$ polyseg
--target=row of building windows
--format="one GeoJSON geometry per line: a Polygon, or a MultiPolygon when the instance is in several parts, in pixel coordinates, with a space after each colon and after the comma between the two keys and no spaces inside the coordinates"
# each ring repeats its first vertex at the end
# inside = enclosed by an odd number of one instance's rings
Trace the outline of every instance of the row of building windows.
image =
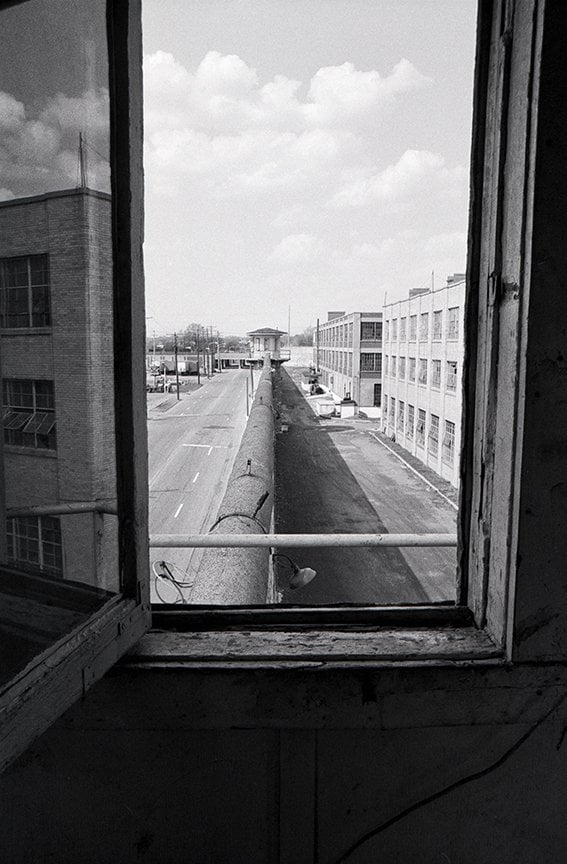
{"type": "Polygon", "coordinates": [[[38,449],[56,450],[56,423],[53,380],[4,379],[2,383],[2,395],[3,399],[2,416],[5,444],[38,449]]]}
{"type": "Polygon", "coordinates": [[[455,423],[445,419],[441,437],[440,419],[438,415],[430,414],[428,424],[426,410],[418,409],[416,418],[415,406],[408,402],[407,407],[404,401],[398,400],[397,407],[395,398],[384,395],[383,403],[384,409],[388,411],[388,426],[398,434],[403,435],[411,441],[415,439],[417,446],[426,449],[431,456],[438,456],[440,442],[442,461],[448,465],[453,466],[455,453],[455,423]]]}
{"type": "MultiPolygon", "coordinates": [[[[322,328],[320,331],[320,345],[323,347],[353,347],[353,322],[322,328]]],[[[367,341],[378,342],[382,340],[382,321],[378,322],[362,321],[360,325],[360,338],[361,342],[367,341]]]]}
{"type": "MultiPolygon", "coordinates": [[[[418,316],[419,318],[419,341],[425,341],[429,339],[430,324],[429,320],[430,315],[427,311],[418,315],[409,315],[409,327],[407,316],[388,320],[384,322],[384,338],[386,342],[393,341],[417,341],[418,335],[418,316]]],[[[459,307],[452,307],[447,310],[446,332],[444,337],[448,340],[457,340],[459,336],[459,307]]],[[[437,341],[443,340],[443,309],[432,312],[432,340],[437,341]]]]}
{"type": "MultiPolygon", "coordinates": [[[[340,351],[335,351],[327,349],[323,349],[321,353],[321,357],[320,361],[323,366],[338,372],[340,374],[349,375],[353,375],[353,356],[352,352],[340,351]]],[[[360,355],[360,372],[372,372],[380,376],[382,372],[382,354],[379,352],[362,352],[360,355]]]]}
{"type": "Polygon", "coordinates": [[[23,256],[0,259],[0,328],[13,329],[45,327],[51,325],[51,318],[48,255],[40,255],[23,256]]]}
{"type": "MultiPolygon", "coordinates": [[[[442,361],[437,359],[429,360],[421,358],[418,360],[414,357],[401,357],[384,355],[384,375],[402,380],[406,379],[410,382],[415,382],[417,377],[417,381],[421,386],[428,386],[428,374],[430,370],[430,386],[441,389],[442,361]]],[[[457,388],[457,361],[445,361],[445,390],[455,392],[457,388]]]]}
{"type": "Polygon", "coordinates": [[[321,353],[321,365],[345,375],[352,375],[353,369],[353,356],[352,352],[342,351],[336,351],[325,349],[321,353]]]}

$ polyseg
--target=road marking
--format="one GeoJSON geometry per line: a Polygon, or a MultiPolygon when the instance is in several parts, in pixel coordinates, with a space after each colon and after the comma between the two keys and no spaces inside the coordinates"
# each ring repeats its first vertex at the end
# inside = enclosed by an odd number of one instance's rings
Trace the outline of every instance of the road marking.
{"type": "Polygon", "coordinates": [[[208,455],[210,455],[213,449],[227,449],[228,445],[217,445],[195,444],[184,444],[181,446],[188,447],[198,447],[208,449],[208,455]]]}
{"type": "Polygon", "coordinates": [[[389,446],[375,435],[373,432],[367,433],[372,437],[400,461],[414,474],[436,492],[454,509],[458,512],[458,505],[456,505],[446,496],[432,483],[428,479],[412,466],[389,446]]]}
{"type": "Polygon", "coordinates": [[[178,508],[174,515],[174,518],[177,518],[183,506],[183,503],[181,503],[178,508]]]}
{"type": "Polygon", "coordinates": [[[197,480],[199,476],[200,472],[197,472],[192,482],[195,483],[197,480]]]}

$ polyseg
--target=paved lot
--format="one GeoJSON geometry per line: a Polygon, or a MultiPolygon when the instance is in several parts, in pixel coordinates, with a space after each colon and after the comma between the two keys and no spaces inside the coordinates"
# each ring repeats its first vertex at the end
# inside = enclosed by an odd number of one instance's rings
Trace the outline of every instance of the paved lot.
{"type": "MultiPolygon", "coordinates": [[[[381,442],[388,443],[380,434],[376,422],[364,420],[319,419],[292,379],[299,379],[299,371],[283,368],[278,397],[281,420],[289,429],[278,435],[276,450],[277,475],[276,480],[277,530],[283,532],[314,533],[342,532],[365,533],[456,533],[456,509],[401,462],[381,442]]],[[[439,602],[455,600],[456,553],[454,549],[322,549],[287,551],[300,566],[312,566],[319,572],[312,584],[294,592],[285,589],[285,579],[280,579],[284,602],[307,604],[339,603],[378,604],[439,602]]],[[[280,577],[285,571],[285,564],[280,568],[280,577]]]]}

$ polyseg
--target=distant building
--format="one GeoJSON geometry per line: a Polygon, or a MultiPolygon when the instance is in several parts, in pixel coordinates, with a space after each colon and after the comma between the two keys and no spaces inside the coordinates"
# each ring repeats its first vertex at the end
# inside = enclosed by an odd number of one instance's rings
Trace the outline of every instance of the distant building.
{"type": "Polygon", "coordinates": [[[319,325],[319,330],[314,333],[313,365],[319,368],[321,374],[320,383],[326,387],[337,397],[342,399],[349,395],[360,407],[381,406],[382,346],[382,312],[328,312],[327,321],[319,325]]]}
{"type": "Polygon", "coordinates": [[[289,350],[282,352],[281,347],[281,337],[287,332],[272,328],[266,327],[246,333],[250,340],[250,357],[252,361],[262,361],[266,353],[269,352],[272,360],[281,361],[289,359],[290,354],[289,350]]]}
{"type": "MultiPolygon", "coordinates": [[[[114,431],[113,306],[111,200],[109,195],[83,188],[0,202],[0,371],[2,398],[5,508],[90,502],[117,498],[114,431]]],[[[105,573],[116,569],[116,517],[90,512],[78,515],[29,515],[6,519],[7,563],[85,582],[108,589],[105,573]]]]}
{"type": "Polygon", "coordinates": [[[408,299],[384,306],[384,346],[382,416],[383,431],[457,488],[461,439],[463,335],[465,284],[464,273],[448,277],[446,286],[436,291],[411,291],[408,299]]]}

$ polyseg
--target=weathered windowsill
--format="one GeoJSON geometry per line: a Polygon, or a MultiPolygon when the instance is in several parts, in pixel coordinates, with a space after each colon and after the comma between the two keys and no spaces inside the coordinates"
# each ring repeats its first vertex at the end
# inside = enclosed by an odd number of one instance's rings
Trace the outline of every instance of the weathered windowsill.
{"type": "Polygon", "coordinates": [[[188,668],[194,667],[237,669],[256,667],[272,668],[323,667],[364,667],[391,665],[453,665],[480,663],[498,664],[504,659],[502,650],[495,645],[484,632],[468,628],[382,629],[370,632],[322,631],[254,631],[250,630],[194,632],[151,631],[140,640],[123,660],[122,664],[172,668],[182,666],[188,668]]]}

